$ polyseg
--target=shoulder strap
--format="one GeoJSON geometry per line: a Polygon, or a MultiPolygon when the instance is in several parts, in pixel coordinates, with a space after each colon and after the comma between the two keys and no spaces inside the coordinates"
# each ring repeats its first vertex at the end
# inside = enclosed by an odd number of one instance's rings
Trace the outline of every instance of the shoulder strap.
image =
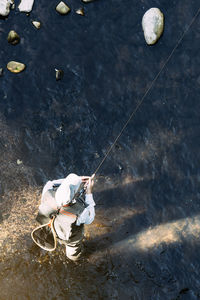
{"type": "MultiPolygon", "coordinates": [[[[81,185],[79,189],[75,195],[74,198],[70,204],[62,206],[58,212],[56,213],[66,214],[64,213],[69,213],[74,215],[77,217],[82,213],[86,206],[85,201],[85,192],[82,185],[81,185]]],[[[52,197],[55,199],[55,194],[60,184],[57,184],[53,185],[53,188],[48,190],[52,197]]]]}

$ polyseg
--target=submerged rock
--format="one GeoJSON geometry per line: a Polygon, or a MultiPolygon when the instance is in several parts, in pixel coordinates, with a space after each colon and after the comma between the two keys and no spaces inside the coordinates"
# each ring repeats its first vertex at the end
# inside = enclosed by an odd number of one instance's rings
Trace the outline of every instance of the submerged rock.
{"type": "Polygon", "coordinates": [[[80,8],[76,10],[76,13],[83,16],[85,15],[84,10],[83,8],[80,8]]]}
{"type": "Polygon", "coordinates": [[[82,2],[86,3],[93,2],[95,0],[82,0],[82,2]]]}
{"type": "Polygon", "coordinates": [[[55,69],[56,73],[56,79],[57,81],[62,79],[64,74],[65,73],[61,70],[55,69]]]}
{"type": "Polygon", "coordinates": [[[17,159],[17,164],[19,165],[23,163],[24,162],[19,159],[17,159]]]}
{"type": "Polygon", "coordinates": [[[14,61],[10,61],[7,65],[7,69],[11,72],[14,73],[18,73],[22,72],[25,68],[26,67],[25,64],[14,61]]]}
{"type": "Polygon", "coordinates": [[[18,8],[21,12],[25,12],[29,13],[32,9],[34,2],[34,0],[21,0],[20,5],[19,4],[18,8]]]}
{"type": "Polygon", "coordinates": [[[19,43],[20,42],[20,38],[18,34],[13,30],[11,30],[8,35],[7,39],[9,43],[12,43],[10,44],[15,45],[19,43]]]}
{"type": "Polygon", "coordinates": [[[14,10],[15,9],[15,5],[14,1],[11,1],[11,9],[14,10]]]}
{"type": "Polygon", "coordinates": [[[62,15],[65,15],[70,12],[71,9],[62,1],[56,6],[56,11],[62,15]]]}
{"type": "Polygon", "coordinates": [[[41,25],[42,24],[38,21],[32,21],[33,26],[38,29],[40,29],[41,25]]]}
{"type": "Polygon", "coordinates": [[[0,68],[0,77],[4,76],[3,75],[3,68],[0,68]]]}
{"type": "Polygon", "coordinates": [[[9,0],[0,0],[0,15],[3,16],[7,16],[9,14],[10,10],[11,1],[9,0]]]}
{"type": "Polygon", "coordinates": [[[151,8],[145,13],[142,19],[142,27],[144,32],[144,36],[146,41],[148,45],[152,45],[156,43],[160,37],[163,32],[164,26],[164,16],[160,9],[156,8],[151,8]]]}

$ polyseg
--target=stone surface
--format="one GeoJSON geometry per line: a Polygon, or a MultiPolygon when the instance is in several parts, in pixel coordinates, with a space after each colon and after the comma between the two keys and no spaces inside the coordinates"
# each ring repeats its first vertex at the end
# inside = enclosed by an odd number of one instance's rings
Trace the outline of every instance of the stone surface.
{"type": "Polygon", "coordinates": [[[27,13],[31,11],[34,3],[34,0],[21,0],[20,5],[19,4],[18,9],[22,12],[27,12],[27,13]]]}
{"type": "Polygon", "coordinates": [[[32,21],[33,26],[38,29],[40,29],[41,25],[42,24],[38,21],[32,21]]]}
{"type": "Polygon", "coordinates": [[[55,69],[56,73],[56,79],[57,81],[62,79],[64,74],[65,73],[61,70],[55,69]]]}
{"type": "Polygon", "coordinates": [[[10,10],[11,1],[9,0],[0,0],[0,15],[3,16],[7,16],[9,14],[10,10]]]}
{"type": "Polygon", "coordinates": [[[160,9],[156,8],[151,8],[145,13],[142,19],[142,27],[144,32],[144,36],[146,41],[148,45],[152,45],[156,43],[160,37],[163,31],[164,27],[164,16],[160,9]]]}
{"type": "Polygon", "coordinates": [[[14,61],[10,61],[7,65],[7,69],[11,72],[14,73],[18,73],[22,72],[25,68],[26,67],[25,64],[18,62],[14,61]]]}
{"type": "Polygon", "coordinates": [[[14,10],[15,9],[15,5],[14,1],[11,5],[11,9],[14,10]]]}
{"type": "Polygon", "coordinates": [[[23,163],[24,162],[19,159],[17,159],[17,164],[19,165],[23,163]]]}
{"type": "Polygon", "coordinates": [[[76,13],[83,16],[85,15],[84,10],[83,8],[80,8],[76,10],[76,13]]]}
{"type": "Polygon", "coordinates": [[[95,0],[82,0],[82,2],[87,3],[93,2],[95,0]]]}
{"type": "Polygon", "coordinates": [[[8,35],[7,39],[9,43],[12,43],[10,44],[15,45],[19,43],[20,42],[20,38],[18,34],[13,30],[11,30],[8,35]]]}
{"type": "Polygon", "coordinates": [[[65,15],[69,13],[71,9],[62,1],[56,6],[56,11],[62,15],[65,15]]]}

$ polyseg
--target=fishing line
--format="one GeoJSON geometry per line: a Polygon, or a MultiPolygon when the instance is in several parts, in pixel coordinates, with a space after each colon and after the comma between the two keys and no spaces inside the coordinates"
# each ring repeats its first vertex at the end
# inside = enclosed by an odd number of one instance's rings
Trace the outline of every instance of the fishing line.
{"type": "Polygon", "coordinates": [[[166,66],[169,61],[173,55],[175,51],[192,25],[196,19],[200,11],[200,8],[199,8],[196,13],[189,25],[183,33],[179,39],[175,46],[166,60],[160,70],[157,74],[153,80],[150,84],[143,96],[136,106],[136,107],[133,111],[128,119],[123,126],[121,130],[110,147],[109,149],[100,163],[93,174],[96,174],[108,156],[116,143],[124,131],[128,124],[136,113],[146,97],[149,92],[157,80],[163,70],[166,66]]]}

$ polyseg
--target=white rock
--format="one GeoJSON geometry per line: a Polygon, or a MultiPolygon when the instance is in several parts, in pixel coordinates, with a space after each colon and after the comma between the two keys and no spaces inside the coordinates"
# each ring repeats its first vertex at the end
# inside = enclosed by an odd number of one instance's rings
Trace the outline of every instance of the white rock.
{"type": "Polygon", "coordinates": [[[42,24],[38,21],[32,21],[32,25],[33,24],[35,28],[40,29],[41,25],[42,24]]]}
{"type": "Polygon", "coordinates": [[[92,0],[82,0],[84,3],[88,3],[94,1],[92,0]]]}
{"type": "Polygon", "coordinates": [[[11,1],[9,0],[0,0],[0,15],[3,16],[7,16],[9,14],[10,10],[11,1]]]}
{"type": "Polygon", "coordinates": [[[164,16],[160,9],[156,8],[151,8],[145,13],[142,19],[142,27],[144,32],[144,36],[147,43],[147,44],[151,45],[155,44],[160,37],[163,31],[164,27],[164,16]]]}
{"type": "Polygon", "coordinates": [[[18,8],[21,12],[25,12],[29,13],[32,9],[34,2],[34,0],[21,0],[20,5],[19,4],[18,8]]]}
{"type": "Polygon", "coordinates": [[[19,159],[17,159],[17,164],[19,165],[23,163],[24,162],[19,159]]]}
{"type": "Polygon", "coordinates": [[[65,15],[69,13],[71,9],[69,9],[71,8],[67,6],[67,4],[62,1],[56,6],[56,11],[62,15],[65,15]]]}
{"type": "Polygon", "coordinates": [[[22,72],[25,68],[26,67],[25,64],[18,62],[14,61],[10,61],[7,65],[7,69],[11,72],[14,73],[18,73],[22,72]]]}

